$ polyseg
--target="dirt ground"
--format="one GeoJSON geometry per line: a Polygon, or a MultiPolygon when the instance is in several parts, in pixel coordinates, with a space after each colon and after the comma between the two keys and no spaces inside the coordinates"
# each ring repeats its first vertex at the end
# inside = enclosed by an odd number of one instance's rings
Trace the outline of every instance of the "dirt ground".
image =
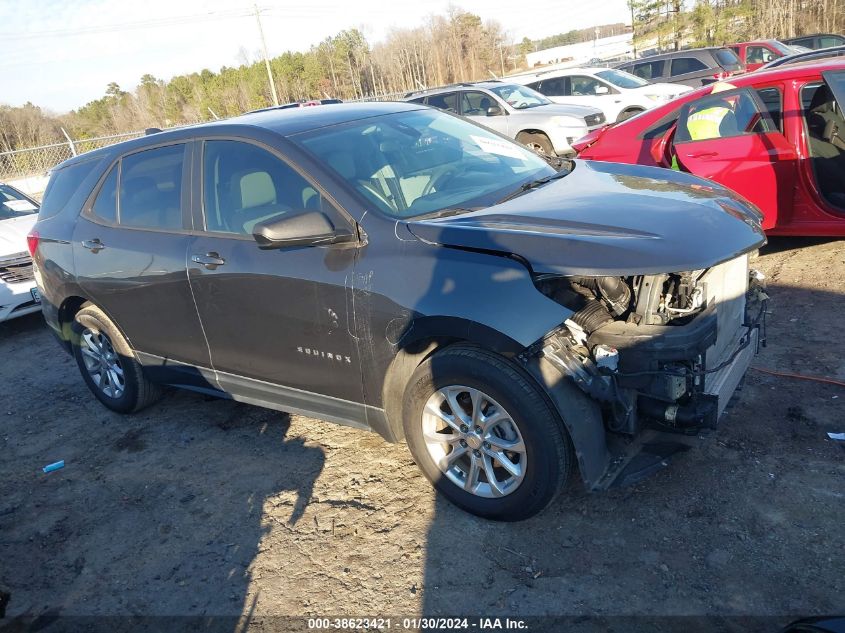
{"type": "MultiPolygon", "coordinates": [[[[366,432],[185,392],[174,392],[148,410],[127,418],[107,411],[89,394],[73,364],[35,315],[0,325],[0,587],[11,594],[6,617],[49,615],[451,615],[768,615],[786,618],[843,611],[845,600],[845,451],[825,434],[845,431],[845,388],[750,371],[743,391],[718,429],[663,471],[633,487],[589,495],[577,486],[537,518],[517,524],[498,524],[477,519],[436,498],[403,445],[391,445],[366,432]],[[64,459],[66,468],[45,475],[40,467],[64,459]]],[[[775,239],[754,263],[768,275],[773,302],[768,347],[753,361],[758,367],[845,380],[845,339],[839,331],[845,311],[845,245],[844,241],[775,239]]]]}

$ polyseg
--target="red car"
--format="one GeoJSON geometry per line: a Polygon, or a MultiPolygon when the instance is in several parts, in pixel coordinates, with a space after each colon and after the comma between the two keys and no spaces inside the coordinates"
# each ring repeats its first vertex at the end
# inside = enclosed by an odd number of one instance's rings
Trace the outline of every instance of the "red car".
{"type": "Polygon", "coordinates": [[[845,119],[842,108],[845,103],[845,60],[834,59],[787,66],[750,74],[709,85],[622,122],[600,128],[572,144],[580,158],[676,168],[714,181],[738,192],[760,208],[764,215],[763,227],[770,235],[845,236],[845,119]]]}
{"type": "Polygon", "coordinates": [[[728,46],[728,48],[732,49],[746,67],[746,71],[749,72],[756,70],[765,64],[778,58],[796,53],[798,51],[776,40],[770,39],[757,41],[739,43],[728,46]]]}

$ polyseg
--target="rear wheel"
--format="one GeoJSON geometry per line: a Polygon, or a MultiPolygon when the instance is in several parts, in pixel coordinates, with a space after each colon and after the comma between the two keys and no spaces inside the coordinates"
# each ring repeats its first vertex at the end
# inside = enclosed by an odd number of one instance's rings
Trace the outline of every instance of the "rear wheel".
{"type": "Polygon", "coordinates": [[[477,348],[458,346],[437,353],[417,368],[407,388],[403,420],[406,439],[417,464],[439,492],[459,507],[481,517],[509,521],[521,520],[537,514],[547,506],[567,482],[574,461],[571,442],[558,416],[536,385],[517,368],[501,357],[477,348]]]}
{"type": "Polygon", "coordinates": [[[144,375],[142,368],[135,358],[127,341],[105,313],[96,306],[88,304],[76,313],[72,327],[72,344],[73,352],[84,381],[95,396],[109,409],[122,413],[138,411],[155,402],[161,396],[161,387],[150,382],[144,375]]]}
{"type": "Polygon", "coordinates": [[[532,149],[536,152],[542,155],[555,156],[555,152],[551,142],[545,134],[541,133],[535,133],[521,132],[517,135],[516,140],[532,149]]]}

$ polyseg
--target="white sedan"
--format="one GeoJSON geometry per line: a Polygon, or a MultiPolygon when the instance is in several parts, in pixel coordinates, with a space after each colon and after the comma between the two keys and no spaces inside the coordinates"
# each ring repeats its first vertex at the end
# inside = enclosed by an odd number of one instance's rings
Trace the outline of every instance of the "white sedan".
{"type": "Polygon", "coordinates": [[[32,261],[27,248],[27,235],[37,221],[38,203],[13,187],[0,182],[0,322],[40,310],[40,299],[34,278],[32,261]]]}
{"type": "Polygon", "coordinates": [[[507,80],[529,86],[555,103],[566,104],[589,105],[602,110],[607,121],[621,121],[650,108],[664,103],[692,90],[689,86],[665,83],[652,83],[626,72],[609,68],[570,68],[566,69],[542,71],[537,73],[511,77],[507,80]]]}

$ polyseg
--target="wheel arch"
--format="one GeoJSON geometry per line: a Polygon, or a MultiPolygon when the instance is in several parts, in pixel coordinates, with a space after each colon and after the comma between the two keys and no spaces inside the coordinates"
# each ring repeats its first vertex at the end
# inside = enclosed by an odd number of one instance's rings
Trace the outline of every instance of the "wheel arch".
{"type": "Polygon", "coordinates": [[[423,317],[414,321],[398,342],[398,351],[388,367],[382,387],[382,401],[387,423],[388,440],[399,441],[405,438],[402,423],[402,409],[406,388],[413,373],[419,365],[435,353],[455,344],[471,345],[506,357],[513,357],[522,350],[522,345],[507,335],[481,323],[455,317],[423,317]]]}
{"type": "Polygon", "coordinates": [[[58,329],[58,335],[60,344],[71,354],[71,329],[75,316],[85,304],[90,303],[89,299],[79,294],[71,294],[63,299],[58,308],[56,314],[58,329]]]}
{"type": "Polygon", "coordinates": [[[639,106],[629,106],[622,109],[618,115],[617,114],[616,122],[621,122],[626,120],[646,110],[646,108],[639,106]]]}
{"type": "Polygon", "coordinates": [[[541,134],[550,140],[549,134],[545,130],[537,128],[527,128],[521,130],[517,133],[515,138],[517,138],[521,135],[526,134],[541,134]]]}

